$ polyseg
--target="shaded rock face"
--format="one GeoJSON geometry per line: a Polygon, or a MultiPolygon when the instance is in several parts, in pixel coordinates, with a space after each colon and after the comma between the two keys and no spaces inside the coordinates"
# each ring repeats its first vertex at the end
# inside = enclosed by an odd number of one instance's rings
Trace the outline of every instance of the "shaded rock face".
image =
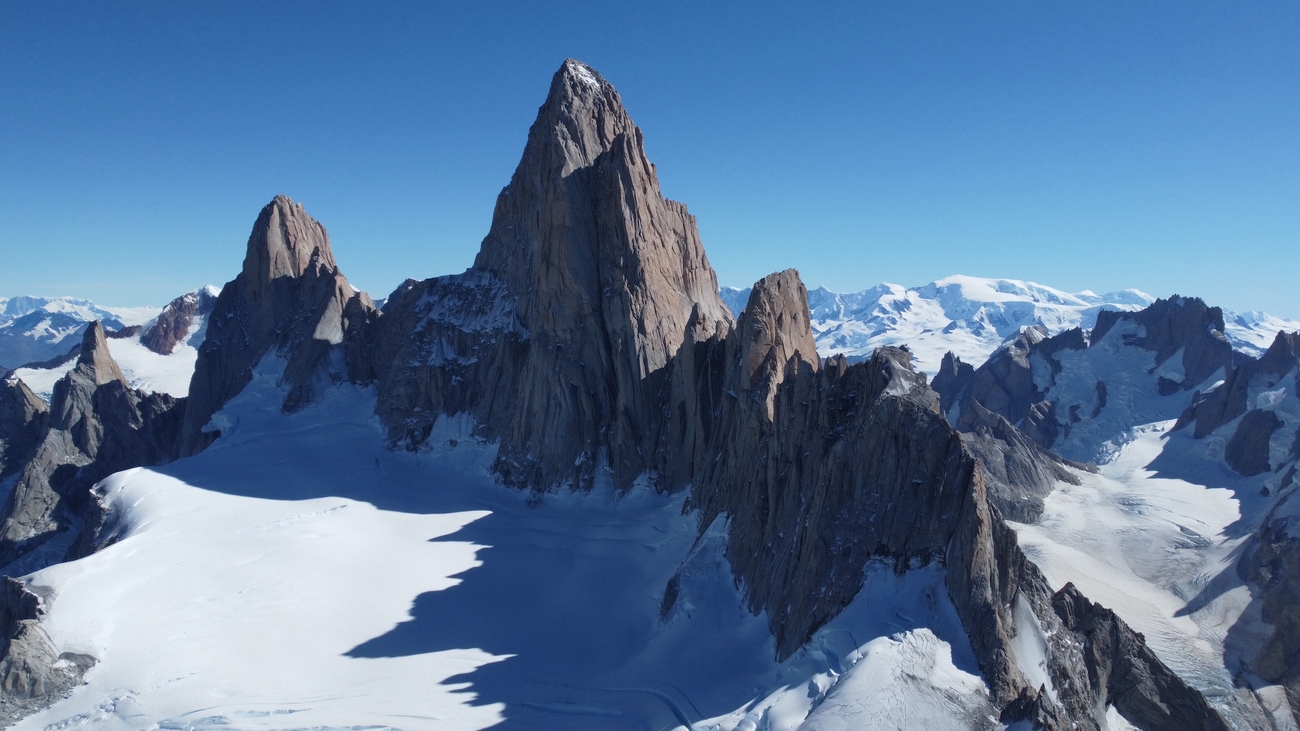
{"type": "Polygon", "coordinates": [[[1093,693],[1109,702],[1128,720],[1140,728],[1155,729],[1215,730],[1230,728],[1198,692],[1192,691],[1151,652],[1141,636],[1109,610],[1089,601],[1070,583],[1052,597],[1052,606],[1063,627],[1075,635],[1082,649],[1087,673],[1078,679],[1085,681],[1093,693]]]}
{"type": "Polygon", "coordinates": [[[1300,714],[1294,710],[1300,707],[1300,517],[1300,493],[1293,489],[1278,502],[1253,538],[1253,546],[1240,564],[1242,576],[1258,585],[1264,618],[1273,626],[1273,631],[1252,663],[1252,669],[1270,681],[1283,684],[1296,720],[1300,724],[1300,714]]]}
{"type": "Polygon", "coordinates": [[[81,653],[59,652],[37,625],[47,610],[47,596],[11,577],[0,577],[0,723],[12,723],[59,700],[79,684],[84,673],[97,662],[96,658],[81,653]]]}
{"type": "Polygon", "coordinates": [[[215,305],[217,298],[209,289],[205,288],[179,296],[170,302],[142,335],[140,339],[141,344],[153,352],[163,355],[170,355],[178,344],[190,333],[196,319],[208,316],[215,305]]]}
{"type": "Polygon", "coordinates": [[[1270,470],[1269,449],[1272,434],[1285,425],[1273,411],[1256,409],[1249,412],[1245,415],[1227,444],[1224,453],[1224,459],[1235,471],[1244,476],[1253,476],[1270,470]]]}
{"type": "Polygon", "coordinates": [[[1158,300],[1146,309],[1133,313],[1104,311],[1098,314],[1097,323],[1090,335],[1091,342],[1099,342],[1111,328],[1122,320],[1128,319],[1142,326],[1144,334],[1127,342],[1154,353],[1156,366],[1160,366],[1181,351],[1181,364],[1184,374],[1180,382],[1165,378],[1158,383],[1162,394],[1191,390],[1221,369],[1227,369],[1242,356],[1234,352],[1224,332],[1223,314],[1220,308],[1207,306],[1201,299],[1175,296],[1168,299],[1158,300]]]}
{"type": "Polygon", "coordinates": [[[368,295],[354,290],[337,268],[326,230],[293,201],[279,195],[261,211],[249,238],[242,272],[221,291],[214,304],[191,384],[179,449],[182,456],[199,452],[216,436],[203,430],[213,414],[250,382],[253,368],[270,352],[287,358],[283,379],[290,391],[283,405],[290,412],[312,401],[323,380],[364,380],[368,358],[360,332],[378,313],[368,295]]]}
{"type": "Polygon", "coordinates": [[[30,458],[44,429],[48,413],[48,406],[38,397],[17,377],[7,376],[0,383],[0,481],[21,469],[30,458]]]}
{"type": "MultiPolygon", "coordinates": [[[[701,530],[725,515],[728,560],[753,612],[767,612],[780,657],[788,656],[857,595],[867,561],[890,561],[899,571],[936,561],[946,566],[948,591],[967,631],[994,703],[1008,722],[1028,718],[1047,728],[1102,728],[1110,688],[1087,685],[1083,632],[1065,626],[1052,607],[1052,593],[1044,578],[1018,548],[1015,537],[985,490],[985,473],[966,442],[939,413],[939,397],[912,368],[907,350],[883,347],[867,361],[852,365],[838,355],[821,364],[802,355],[804,311],[794,309],[797,274],[786,271],[757,283],[734,331],[708,336],[691,332],[672,366],[658,452],[660,478],[670,485],[691,484],[690,506],[698,510],[701,530]],[[1051,696],[1038,694],[1040,681],[1025,672],[1038,658],[1017,656],[1021,633],[1043,635],[1042,660],[1053,687],[1051,696]]],[[[1143,689],[1157,705],[1204,704],[1198,692],[1182,683],[1148,652],[1139,663],[1170,683],[1143,689]]],[[[1050,459],[1003,420],[986,412],[991,428],[1011,434],[1033,465],[1043,462],[1061,471],[1041,478],[1044,482],[1066,472],[1063,461],[1050,459]]],[[[1123,664],[1128,646],[1115,645],[1098,655],[1113,664],[1123,664]]],[[[1226,728],[1211,710],[1207,728],[1226,728]]],[[[672,581],[665,593],[665,613],[673,602],[672,581]]]]}
{"type": "MultiPolygon", "coordinates": [[[[981,417],[969,407],[973,402],[1004,418],[1040,446],[1072,455],[1072,451],[1086,451],[1084,445],[1068,443],[1071,432],[1082,423],[1109,424],[1095,428],[1120,428],[1114,409],[1108,409],[1115,384],[1106,382],[1106,368],[1124,367],[1118,351],[1129,349],[1136,353],[1147,352],[1154,364],[1144,376],[1153,382],[1149,397],[1168,396],[1193,390],[1216,373],[1227,372],[1250,358],[1234,352],[1223,332],[1223,318],[1220,309],[1208,307],[1199,299],[1174,296],[1136,312],[1100,311],[1096,327],[1087,335],[1077,328],[1046,339],[1040,328],[1027,328],[1014,340],[1007,343],[970,377],[967,385],[946,397],[951,404],[945,411],[958,428],[968,432],[981,417]],[[1093,370],[1097,371],[1082,394],[1078,380],[1093,370]],[[1066,360],[1089,361],[1072,371],[1063,371],[1066,360]],[[1072,352],[1083,352],[1083,357],[1066,356],[1072,352]]],[[[1133,418],[1172,418],[1177,411],[1170,415],[1144,414],[1133,418]]]]}
{"type": "Polygon", "coordinates": [[[961,434],[965,445],[981,462],[989,499],[1002,515],[1011,520],[1028,523],[1038,520],[1042,513],[1044,500],[1060,482],[1078,485],[1080,481],[1072,469],[1090,469],[1084,465],[1070,462],[1044,449],[1002,417],[987,410],[977,401],[972,401],[967,412],[967,431],[961,434]]]}
{"type": "MultiPolygon", "coordinates": [[[[1198,395],[1188,409],[1180,416],[1175,429],[1192,426],[1194,436],[1199,439],[1242,416],[1251,408],[1250,399],[1252,390],[1269,389],[1276,387],[1295,370],[1294,381],[1300,387],[1300,356],[1300,333],[1280,333],[1261,359],[1243,358],[1227,370],[1223,383],[1198,395]]],[[[1244,419],[1237,429],[1240,433],[1243,427],[1247,430],[1240,438],[1243,445],[1256,443],[1259,437],[1250,435],[1267,426],[1267,418],[1257,415],[1249,423],[1244,419]]],[[[1257,460],[1244,466],[1249,470],[1260,465],[1257,460]]]]}
{"type": "MultiPolygon", "coordinates": [[[[486,435],[501,441],[497,471],[506,482],[543,488],[566,483],[589,488],[599,467],[608,466],[619,486],[626,486],[649,466],[659,389],[669,360],[682,345],[693,311],[707,332],[731,326],[732,317],[719,298],[715,275],[704,254],[694,220],[683,205],[663,199],[654,167],[645,156],[642,138],[613,87],[587,65],[569,59],[555,75],[547,99],[529,133],[524,155],[511,181],[498,198],[492,226],[472,269],[459,280],[427,280],[388,302],[375,363],[384,420],[394,442],[416,444],[427,434],[439,404],[456,404],[476,416],[486,435]],[[466,331],[446,318],[429,320],[413,310],[449,287],[462,291],[469,281],[486,282],[492,294],[464,300],[493,308],[508,299],[512,322],[508,328],[466,331]],[[386,354],[403,349],[391,343],[414,334],[396,325],[431,328],[419,339],[453,346],[452,359],[490,380],[461,386],[476,395],[471,399],[447,393],[447,383],[418,365],[443,357],[434,351],[390,362],[386,354]]],[[[466,310],[450,319],[473,320],[487,311],[466,310]]]]}
{"type": "Polygon", "coordinates": [[[1088,346],[1081,330],[1073,329],[1048,338],[1041,325],[1022,329],[1020,334],[997,350],[984,365],[966,375],[961,375],[969,366],[954,358],[953,365],[959,375],[952,380],[940,382],[945,394],[945,412],[958,429],[968,432],[985,419],[970,406],[976,402],[985,409],[1006,419],[1041,447],[1050,448],[1062,429],[1057,420],[1055,404],[1047,398],[1036,378],[1032,357],[1037,357],[1046,361],[1053,376],[1060,372],[1060,365],[1053,356],[1064,350],[1082,350],[1088,346]]]}
{"type": "Polygon", "coordinates": [[[185,403],[165,394],[145,393],[128,387],[120,370],[108,350],[102,325],[95,321],[85,331],[77,365],[55,385],[48,413],[31,453],[20,469],[15,486],[0,512],[0,565],[14,573],[24,573],[77,555],[74,549],[83,528],[93,533],[96,507],[88,491],[96,482],[114,472],[138,466],[163,463],[176,457],[176,443],[185,403]],[[13,562],[35,553],[26,563],[16,567],[13,562]]]}
{"type": "Polygon", "coordinates": [[[943,357],[939,371],[935,376],[931,385],[940,398],[941,411],[946,414],[950,412],[952,407],[967,389],[975,374],[975,368],[949,351],[943,357]]]}

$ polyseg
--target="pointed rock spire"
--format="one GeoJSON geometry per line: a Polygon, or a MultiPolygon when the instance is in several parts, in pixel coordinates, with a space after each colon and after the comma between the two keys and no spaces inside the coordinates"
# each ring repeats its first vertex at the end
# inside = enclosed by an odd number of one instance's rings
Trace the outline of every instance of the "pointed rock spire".
{"type": "Polygon", "coordinates": [[[127,381],[108,348],[105,332],[100,321],[91,322],[84,333],[76,368],[83,370],[96,386],[103,385],[112,381],[119,381],[125,385],[127,381]]]}
{"type": "MultiPolygon", "coordinates": [[[[570,59],[556,72],[547,98],[531,128],[521,162],[497,201],[492,224],[474,266],[498,283],[514,319],[526,336],[526,346],[494,344],[498,359],[482,370],[495,380],[478,416],[486,431],[503,442],[497,469],[505,479],[542,487],[568,482],[587,487],[602,461],[612,467],[616,484],[627,485],[647,468],[660,383],[669,362],[685,342],[688,325],[701,336],[732,328],[732,317],[718,295],[717,278],[705,255],[694,219],[681,204],[663,199],[654,167],[645,156],[642,132],[634,125],[614,88],[589,66],[570,59]]],[[[428,434],[422,413],[433,413],[447,400],[432,386],[422,412],[395,406],[389,424],[395,440],[407,442],[428,434]]],[[[412,313],[394,318],[394,322],[424,323],[412,313]]],[[[483,361],[483,344],[462,358],[483,361]]],[[[446,286],[426,283],[426,292],[447,290],[446,286]]]]}
{"type": "Polygon", "coordinates": [[[285,277],[300,278],[313,271],[337,271],[329,238],[324,226],[307,214],[301,202],[295,202],[283,195],[277,195],[260,213],[249,238],[242,272],[245,284],[254,299],[267,292],[275,280],[285,277]]]}
{"type": "MultiPolygon", "coordinates": [[[[191,383],[180,449],[182,456],[202,450],[216,436],[203,431],[212,415],[251,381],[253,369],[268,352],[276,352],[287,359],[282,382],[291,388],[283,407],[290,412],[309,402],[315,395],[317,376],[329,367],[327,355],[335,345],[359,352],[359,329],[377,311],[368,295],[354,289],[337,268],[326,229],[306,213],[301,204],[277,195],[260,213],[249,237],[242,272],[217,295],[191,383]]],[[[343,360],[351,370],[356,360],[353,353],[343,360]]],[[[335,380],[349,379],[350,373],[332,373],[335,380]]]]}
{"type": "Polygon", "coordinates": [[[781,382],[786,364],[796,353],[816,369],[820,363],[811,329],[806,288],[796,270],[789,269],[766,276],[753,286],[749,300],[738,325],[740,330],[744,379],[752,382],[766,363],[775,369],[775,385],[781,382]]]}

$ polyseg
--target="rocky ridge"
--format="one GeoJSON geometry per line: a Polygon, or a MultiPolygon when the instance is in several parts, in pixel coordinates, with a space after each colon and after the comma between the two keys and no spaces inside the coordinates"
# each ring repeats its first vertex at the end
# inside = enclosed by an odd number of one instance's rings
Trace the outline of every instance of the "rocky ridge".
{"type": "Polygon", "coordinates": [[[130,388],[107,348],[103,327],[96,321],[85,332],[77,365],[56,384],[48,412],[31,403],[35,398],[19,380],[8,379],[0,389],[0,399],[19,408],[5,410],[16,415],[0,435],[8,442],[15,434],[39,435],[26,450],[29,455],[16,474],[16,482],[0,513],[0,564],[7,573],[19,575],[67,559],[93,547],[95,504],[89,488],[111,473],[137,466],[162,463],[176,458],[176,442],[185,402],[164,394],[145,393],[130,388]]]}

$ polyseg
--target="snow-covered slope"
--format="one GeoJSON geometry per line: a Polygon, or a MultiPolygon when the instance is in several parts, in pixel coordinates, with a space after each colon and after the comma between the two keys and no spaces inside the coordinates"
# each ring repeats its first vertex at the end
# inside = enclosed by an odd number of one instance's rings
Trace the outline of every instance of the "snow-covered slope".
{"type": "MultiPolygon", "coordinates": [[[[1122,316],[1086,347],[1037,348],[1026,358],[1039,399],[1038,413],[1055,413],[1062,428],[1050,448],[1067,458],[1099,465],[1097,474],[1077,470],[1075,483],[1060,482],[1045,501],[1043,514],[1033,523],[1016,525],[1021,545],[1056,589],[1070,581],[1145,635],[1149,648],[1241,728],[1256,728],[1260,712],[1273,716],[1277,728],[1296,728],[1283,688],[1252,673],[1252,665],[1272,631],[1262,616],[1257,585],[1244,581],[1243,558],[1269,509],[1300,487],[1293,483],[1300,417],[1294,354],[1288,362],[1282,337],[1259,367],[1231,353],[1218,329],[1206,329],[1207,311],[1199,301],[1168,301],[1136,316],[1122,316]],[[1240,392],[1239,410],[1208,431],[1199,429],[1188,408],[1225,388],[1240,392]],[[1275,425],[1262,434],[1239,429],[1252,413],[1275,425]],[[1207,344],[1216,342],[1227,360],[1217,361],[1207,344]],[[1261,465],[1239,456],[1254,449],[1261,465]],[[1160,335],[1182,331],[1187,339],[1166,338],[1160,335]]],[[[1005,361],[990,361],[980,375],[1007,365],[1005,361]]]]}
{"type": "MultiPolygon", "coordinates": [[[[1145,635],[1148,644],[1174,671],[1200,689],[1231,718],[1252,692],[1240,688],[1237,679],[1269,634],[1250,586],[1239,576],[1235,562],[1272,500],[1260,493],[1261,484],[1277,482],[1278,476],[1242,477],[1202,454],[1206,446],[1183,431],[1170,433],[1171,420],[1131,428],[1098,474],[1079,473],[1081,485],[1060,484],[1047,499],[1042,517],[1032,525],[1016,525],[1020,543],[1056,589],[1070,581],[1145,635]]],[[[1253,693],[1265,709],[1278,708],[1282,689],[1264,684],[1253,693]]],[[[1281,728],[1292,728],[1284,712],[1276,715],[1281,728]]]]}
{"type": "MultiPolygon", "coordinates": [[[[1091,328],[1100,310],[1136,311],[1150,305],[1155,298],[1133,289],[1098,295],[1088,291],[1073,294],[1031,282],[954,275],[919,287],[906,288],[889,282],[855,293],[835,293],[821,287],[808,292],[814,334],[821,356],[842,354],[854,360],[869,356],[877,347],[906,345],[912,351],[916,368],[933,376],[946,352],[951,350],[965,362],[978,366],[1008,337],[1014,337],[1024,326],[1043,325],[1051,335],[1074,327],[1091,328]]],[[[1300,323],[1257,312],[1225,313],[1226,333],[1237,349],[1254,356],[1261,355],[1281,329],[1292,331],[1300,329],[1300,323]]],[[[751,290],[724,286],[720,294],[735,315],[743,309],[751,290]]]]}
{"type": "Polygon", "coordinates": [[[293,416],[280,413],[279,360],[268,357],[250,386],[216,416],[223,436],[201,455],[165,467],[120,472],[98,487],[121,539],[83,560],[52,566],[31,576],[31,586],[54,590],[43,627],[59,651],[91,654],[100,660],[70,697],[16,725],[17,729],[94,728],[283,729],[293,728],[504,729],[693,728],[792,731],[806,720],[814,729],[858,728],[864,716],[881,729],[989,727],[987,693],[937,567],[896,575],[891,567],[868,568],[867,590],[796,655],[778,665],[766,618],[749,614],[721,555],[726,533],[718,525],[697,541],[694,514],[682,514],[684,495],[665,495],[640,487],[621,497],[607,485],[588,493],[549,494],[539,502],[486,476],[495,450],[468,437],[470,423],[444,418],[424,452],[390,451],[375,420],[373,392],[345,384],[293,416]],[[666,583],[681,569],[680,594],[668,617],[660,616],[666,583]]]}

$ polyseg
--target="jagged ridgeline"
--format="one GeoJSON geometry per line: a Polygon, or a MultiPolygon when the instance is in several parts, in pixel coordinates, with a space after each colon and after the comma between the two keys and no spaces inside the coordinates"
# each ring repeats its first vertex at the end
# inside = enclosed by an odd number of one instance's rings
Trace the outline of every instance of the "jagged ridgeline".
{"type": "MultiPolygon", "coordinates": [[[[260,213],[249,240],[243,271],[219,293],[186,402],[156,405],[137,394],[104,395],[134,404],[125,418],[104,421],[103,434],[126,428],[141,445],[131,465],[100,460],[81,446],[63,405],[76,385],[78,413],[107,414],[96,389],[114,387],[107,350],[90,342],[49,412],[18,384],[6,383],[0,415],[22,425],[11,451],[25,453],[61,438],[98,467],[69,482],[48,481],[47,513],[83,521],[81,551],[102,544],[112,532],[68,497],[114,469],[196,454],[221,435],[220,407],[245,387],[266,358],[282,358],[286,412],[302,408],[335,382],[374,386],[378,415],[394,448],[420,450],[443,415],[468,414],[483,438],[500,444],[494,471],[504,483],[535,491],[625,489],[641,479],[664,491],[687,490],[701,530],[725,518],[728,560],[753,612],[766,612],[782,659],[794,652],[859,593],[868,561],[890,561],[898,570],[938,563],[991,693],[989,715],[1048,728],[1103,729],[1108,704],[1145,729],[1227,729],[1202,696],[1165,667],[1125,623],[1069,586],[1054,594],[990,499],[979,459],[941,412],[940,399],[903,349],[884,348],[863,363],[819,359],[812,339],[806,289],[793,269],[756,282],[738,320],[725,307],[693,219],[684,205],[664,199],[642,137],[612,86],[587,65],[569,59],[556,73],[513,177],[498,198],[491,226],[472,268],[461,274],[403,283],[380,310],[337,269],[325,229],[294,202],[279,196],[260,213]],[[155,424],[173,429],[152,452],[155,424]]],[[[17,557],[32,540],[34,487],[14,494],[5,509],[7,550],[17,557]]],[[[1026,440],[1015,454],[1035,475],[1056,475],[1065,465],[1026,440]]],[[[20,456],[30,472],[41,460],[20,456]]]]}

